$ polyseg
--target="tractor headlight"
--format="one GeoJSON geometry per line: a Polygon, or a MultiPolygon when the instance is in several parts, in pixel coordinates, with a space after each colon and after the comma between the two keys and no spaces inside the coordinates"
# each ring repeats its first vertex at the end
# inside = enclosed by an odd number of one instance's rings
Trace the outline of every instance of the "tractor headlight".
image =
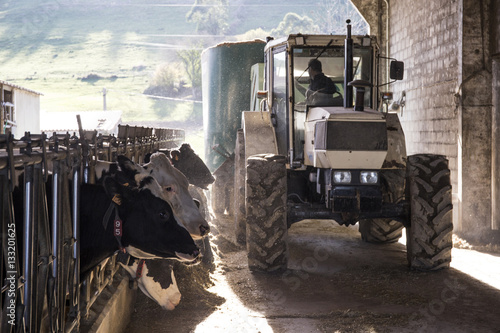
{"type": "Polygon", "coordinates": [[[374,184],[378,183],[378,172],[376,171],[361,171],[360,176],[360,182],[363,184],[374,184]]]}
{"type": "Polygon", "coordinates": [[[351,172],[349,171],[334,171],[334,183],[339,184],[347,184],[351,183],[351,172]]]}

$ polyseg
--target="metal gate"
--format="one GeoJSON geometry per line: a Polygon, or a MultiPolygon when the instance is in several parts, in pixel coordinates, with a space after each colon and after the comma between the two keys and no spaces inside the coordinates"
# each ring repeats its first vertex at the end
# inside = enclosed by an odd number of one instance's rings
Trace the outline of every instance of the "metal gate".
{"type": "Polygon", "coordinates": [[[159,150],[178,147],[184,140],[184,131],[176,129],[158,129],[126,126],[119,126],[118,136],[104,136],[96,132],[80,131],[79,136],[69,134],[48,136],[43,133],[39,135],[27,134],[18,141],[9,134],[0,134],[0,195],[1,205],[0,214],[1,236],[0,274],[1,282],[0,304],[3,310],[0,319],[0,332],[70,332],[78,330],[82,319],[87,316],[92,305],[104,288],[113,281],[113,276],[118,268],[113,257],[100,264],[84,281],[80,281],[79,258],[79,216],[80,186],[81,182],[94,183],[94,168],[96,160],[114,161],[117,155],[124,155],[137,162],[143,161],[146,154],[159,150]]]}

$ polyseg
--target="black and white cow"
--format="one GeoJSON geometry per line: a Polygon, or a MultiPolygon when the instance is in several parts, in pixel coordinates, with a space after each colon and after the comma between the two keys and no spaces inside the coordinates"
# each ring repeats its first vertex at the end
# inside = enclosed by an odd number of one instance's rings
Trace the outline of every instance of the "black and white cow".
{"type": "MultiPolygon", "coordinates": [[[[214,178],[205,176],[191,177],[186,176],[176,168],[164,152],[158,152],[148,156],[148,163],[140,167],[124,156],[117,156],[117,163],[99,162],[96,167],[96,177],[111,173],[122,178],[122,182],[131,181],[136,182],[135,178],[151,174],[162,185],[165,198],[172,206],[176,219],[189,230],[196,232],[204,227],[196,228],[201,218],[206,222],[209,218],[206,200],[202,190],[198,187],[190,184],[192,180],[204,181],[200,184],[210,184],[214,178]],[[194,196],[199,205],[194,205],[194,196]]],[[[172,263],[168,260],[143,260],[131,257],[127,265],[122,263],[122,267],[130,274],[131,278],[136,280],[139,287],[144,294],[155,301],[166,310],[172,310],[180,301],[181,296],[175,280],[172,263]]],[[[196,234],[191,234],[204,249],[204,260],[212,261],[213,257],[208,239],[202,239],[196,234]]],[[[178,163],[184,158],[188,158],[193,162],[193,155],[197,157],[191,149],[191,154],[184,144],[183,155],[178,152],[174,154],[178,163]]],[[[202,161],[203,165],[200,169],[203,175],[208,168],[202,161]]],[[[186,160],[178,165],[185,166],[189,164],[186,160]]],[[[192,173],[188,167],[187,171],[192,173]]]]}
{"type": "Polygon", "coordinates": [[[137,258],[149,259],[158,258],[173,258],[183,261],[191,262],[201,255],[188,231],[177,223],[169,204],[152,193],[151,188],[159,187],[154,178],[149,176],[141,179],[138,186],[122,185],[112,177],[105,177],[101,185],[82,184],[81,189],[80,216],[80,234],[81,272],[84,273],[120,249],[124,249],[131,255],[137,258]]]}
{"type": "MultiPolygon", "coordinates": [[[[128,265],[121,264],[136,282],[142,292],[166,310],[173,310],[180,301],[181,295],[174,274],[174,263],[170,260],[142,260],[135,258],[130,258],[128,265]]],[[[213,261],[214,259],[210,243],[207,237],[202,240],[196,240],[195,243],[199,246],[203,256],[201,264],[194,267],[192,265],[190,271],[182,270],[186,274],[191,274],[192,272],[209,271],[213,270],[214,266],[213,261]]],[[[201,214],[209,220],[208,206],[206,197],[200,188],[190,185],[190,192],[194,198],[198,200],[200,204],[199,209],[201,214]]],[[[175,265],[177,269],[184,267],[181,265],[175,265]]]]}
{"type": "MultiPolygon", "coordinates": [[[[175,215],[178,220],[191,234],[194,239],[200,239],[208,233],[210,229],[209,225],[205,218],[202,216],[189,191],[189,182],[186,176],[174,166],[165,154],[157,152],[151,155],[149,163],[143,165],[142,168],[156,179],[163,188],[167,200],[171,205],[175,215]]],[[[118,161],[121,166],[121,160],[118,161]]]]}
{"type": "Polygon", "coordinates": [[[137,285],[144,294],[153,300],[165,310],[173,310],[179,303],[181,299],[181,294],[178,288],[174,274],[172,261],[168,260],[148,260],[132,258],[127,265],[123,264],[122,265],[132,278],[137,281],[137,285]]]}
{"type": "MultiPolygon", "coordinates": [[[[189,183],[185,175],[174,167],[168,158],[163,153],[155,153],[150,157],[150,162],[142,166],[139,165],[122,155],[117,156],[117,163],[101,161],[97,161],[96,166],[96,178],[101,179],[106,175],[112,174],[119,177],[124,177],[124,182],[129,181],[134,181],[134,178],[143,177],[147,175],[153,176],[161,186],[162,190],[154,194],[165,199],[171,206],[177,221],[186,228],[194,239],[200,239],[205,236],[210,230],[209,224],[206,220],[200,213],[197,206],[189,192],[189,183]]],[[[136,178],[135,183],[138,183],[136,178]]]]}

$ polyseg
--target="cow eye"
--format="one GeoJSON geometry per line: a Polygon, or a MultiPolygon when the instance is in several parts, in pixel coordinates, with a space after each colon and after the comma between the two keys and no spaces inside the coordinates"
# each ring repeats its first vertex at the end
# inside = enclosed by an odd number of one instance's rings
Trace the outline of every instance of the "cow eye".
{"type": "Polygon", "coordinates": [[[201,208],[200,207],[201,204],[199,200],[193,198],[194,203],[196,204],[197,208],[201,208]]]}
{"type": "Polygon", "coordinates": [[[168,212],[164,211],[163,211],[161,212],[160,213],[160,218],[165,220],[169,220],[168,219],[170,215],[168,212]]]}
{"type": "Polygon", "coordinates": [[[168,192],[174,191],[172,190],[174,189],[170,186],[169,186],[164,189],[168,192]]]}

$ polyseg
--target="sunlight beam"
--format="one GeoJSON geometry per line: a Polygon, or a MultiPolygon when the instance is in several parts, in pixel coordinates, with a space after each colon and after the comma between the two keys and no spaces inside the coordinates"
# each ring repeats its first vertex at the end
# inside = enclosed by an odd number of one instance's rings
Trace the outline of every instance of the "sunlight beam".
{"type": "Polygon", "coordinates": [[[218,309],[197,326],[195,330],[196,333],[239,332],[258,333],[256,332],[267,333],[273,333],[272,329],[268,324],[264,315],[248,308],[242,303],[229,285],[225,277],[222,272],[216,272],[214,279],[214,286],[207,290],[225,298],[226,302],[217,308],[218,309]]]}
{"type": "Polygon", "coordinates": [[[492,255],[471,250],[454,248],[452,251],[452,256],[451,267],[456,269],[474,278],[499,290],[500,290],[500,257],[498,256],[492,255]]]}

